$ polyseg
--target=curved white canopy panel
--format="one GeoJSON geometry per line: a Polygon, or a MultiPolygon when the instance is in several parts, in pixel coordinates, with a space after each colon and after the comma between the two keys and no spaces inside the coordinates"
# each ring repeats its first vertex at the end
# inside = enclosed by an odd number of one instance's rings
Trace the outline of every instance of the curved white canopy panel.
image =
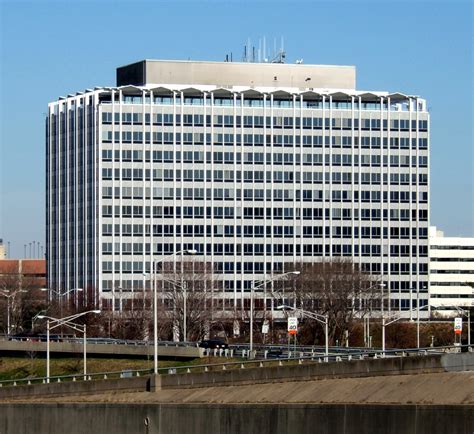
{"type": "Polygon", "coordinates": [[[409,96],[398,92],[394,93],[392,93],[387,95],[391,100],[392,101],[396,101],[405,100],[409,99],[409,96]]]}
{"type": "Polygon", "coordinates": [[[142,93],[142,89],[138,87],[131,85],[126,85],[128,86],[119,87],[119,91],[120,90],[123,92],[129,92],[135,94],[137,94],[142,93]]]}
{"type": "Polygon", "coordinates": [[[247,89],[241,92],[241,94],[245,97],[259,97],[263,96],[263,93],[254,89],[247,89]]]}
{"type": "Polygon", "coordinates": [[[273,95],[274,99],[287,99],[292,98],[294,94],[291,93],[284,90],[279,90],[271,93],[273,95]]]}
{"type": "Polygon", "coordinates": [[[197,96],[202,97],[203,95],[203,91],[196,88],[190,87],[188,88],[182,89],[181,92],[182,92],[184,96],[197,96]]]}
{"type": "Polygon", "coordinates": [[[313,91],[304,91],[306,92],[301,92],[299,95],[303,96],[306,99],[317,99],[321,97],[321,94],[313,91]]]}
{"type": "Polygon", "coordinates": [[[356,96],[361,97],[362,100],[369,100],[373,101],[375,99],[379,99],[380,97],[380,96],[374,93],[370,92],[366,92],[356,96]]]}
{"type": "Polygon", "coordinates": [[[164,95],[168,96],[173,93],[172,89],[166,87],[160,86],[158,87],[157,87],[149,89],[151,91],[152,91],[154,95],[164,95]]]}
{"type": "Polygon", "coordinates": [[[234,93],[231,91],[227,89],[221,88],[217,88],[211,92],[216,97],[220,97],[229,98],[233,97],[234,93]]]}
{"type": "Polygon", "coordinates": [[[349,99],[352,95],[348,93],[339,91],[338,92],[334,92],[329,94],[333,99],[339,99],[337,98],[343,99],[347,99],[349,96],[349,99]]]}

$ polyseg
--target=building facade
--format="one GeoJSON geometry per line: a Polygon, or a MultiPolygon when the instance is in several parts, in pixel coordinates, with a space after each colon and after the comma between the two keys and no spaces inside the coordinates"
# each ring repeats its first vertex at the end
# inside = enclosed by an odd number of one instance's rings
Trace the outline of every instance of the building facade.
{"type": "Polygon", "coordinates": [[[430,269],[429,273],[430,297],[430,309],[442,315],[450,316],[456,312],[455,306],[464,309],[470,309],[474,308],[474,238],[460,237],[445,237],[443,232],[434,227],[429,227],[430,255],[430,269]]]}
{"type": "Polygon", "coordinates": [[[213,62],[144,61],[117,69],[117,86],[91,89],[64,97],[49,105],[46,127],[47,168],[47,249],[49,287],[63,292],[72,288],[94,288],[93,297],[109,303],[118,287],[134,293],[147,286],[146,273],[150,273],[154,261],[184,249],[195,249],[219,277],[223,309],[232,309],[241,303],[253,280],[294,268],[297,263],[333,257],[348,257],[384,281],[392,310],[408,309],[411,289],[418,288],[421,305],[428,303],[429,151],[429,113],[424,99],[399,93],[356,91],[354,67],[213,62]]]}

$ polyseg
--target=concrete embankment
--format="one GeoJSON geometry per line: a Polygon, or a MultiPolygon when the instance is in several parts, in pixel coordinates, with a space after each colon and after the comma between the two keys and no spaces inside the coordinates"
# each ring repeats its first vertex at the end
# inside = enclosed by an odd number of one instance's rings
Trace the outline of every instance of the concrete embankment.
{"type": "Polygon", "coordinates": [[[151,434],[208,434],[212,433],[225,434],[288,434],[307,433],[332,434],[471,434],[474,428],[473,407],[460,405],[451,406],[397,405],[359,405],[355,404],[337,405],[297,404],[250,404],[226,405],[192,404],[187,405],[169,404],[40,404],[32,406],[27,404],[2,405],[1,411],[0,432],[10,434],[48,433],[53,434],[113,433],[118,434],[142,433],[151,434]]]}
{"type": "Polygon", "coordinates": [[[255,433],[262,434],[305,433],[332,434],[470,434],[474,432],[474,354],[450,354],[441,356],[409,357],[401,359],[385,359],[331,363],[311,363],[301,365],[262,367],[210,372],[83,382],[0,388],[0,434],[46,433],[56,434],[97,433],[200,434],[255,433]]]}
{"type": "Polygon", "coordinates": [[[322,379],[370,377],[462,371],[474,370],[474,353],[465,353],[461,354],[452,354],[373,359],[367,360],[355,360],[348,362],[342,362],[320,363],[308,361],[303,364],[284,365],[268,366],[240,369],[239,368],[224,370],[220,367],[210,368],[209,372],[182,373],[173,375],[147,376],[125,379],[84,381],[14,386],[0,388],[0,400],[27,399],[38,397],[68,396],[75,395],[91,395],[112,392],[135,392],[174,389],[197,388],[216,386],[253,385],[269,383],[300,382],[322,379]]]}

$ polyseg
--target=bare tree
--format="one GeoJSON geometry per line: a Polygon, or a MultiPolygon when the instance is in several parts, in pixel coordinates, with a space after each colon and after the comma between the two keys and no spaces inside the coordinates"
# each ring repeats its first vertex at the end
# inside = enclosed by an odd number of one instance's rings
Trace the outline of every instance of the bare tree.
{"type": "Polygon", "coordinates": [[[169,320],[173,329],[173,335],[182,337],[186,340],[200,340],[208,333],[213,316],[213,295],[215,291],[215,281],[211,265],[202,261],[192,259],[173,263],[163,263],[161,272],[157,277],[157,283],[160,290],[159,298],[161,302],[164,318],[169,320]],[[186,333],[184,329],[186,323],[186,333]]]}
{"type": "Polygon", "coordinates": [[[7,333],[8,323],[10,323],[10,333],[16,333],[31,329],[31,320],[38,311],[46,307],[46,302],[44,294],[40,291],[41,279],[14,271],[10,273],[5,273],[0,276],[1,307],[3,328],[7,333]]]}
{"type": "MultiPolygon", "coordinates": [[[[329,340],[333,345],[336,341],[343,342],[353,326],[355,319],[364,317],[374,305],[380,302],[380,287],[375,278],[369,274],[362,271],[358,265],[347,259],[341,258],[333,258],[313,263],[303,263],[296,267],[300,272],[299,277],[295,280],[292,293],[277,291],[273,293],[278,303],[286,304],[290,302],[297,308],[328,316],[329,334],[329,340]]],[[[305,319],[304,323],[320,330],[320,326],[313,320],[305,319]]]]}

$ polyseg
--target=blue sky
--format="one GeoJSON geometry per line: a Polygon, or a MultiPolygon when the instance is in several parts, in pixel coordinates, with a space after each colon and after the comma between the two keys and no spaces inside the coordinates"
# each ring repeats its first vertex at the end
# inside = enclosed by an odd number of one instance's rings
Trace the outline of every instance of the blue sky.
{"type": "Polygon", "coordinates": [[[473,9],[470,1],[327,2],[317,1],[220,1],[128,2],[32,1],[28,2],[0,0],[1,86],[0,129],[0,238],[11,242],[13,258],[22,256],[24,243],[44,240],[44,175],[45,171],[44,118],[48,103],[63,95],[97,85],[115,85],[115,67],[145,58],[211,60],[223,60],[226,53],[233,53],[234,60],[240,60],[247,37],[257,44],[257,39],[266,36],[268,42],[283,35],[289,63],[303,57],[305,63],[355,65],[357,69],[357,88],[365,90],[388,90],[419,95],[427,99],[431,114],[431,223],[443,229],[447,235],[474,236],[473,209],[473,9]]]}

